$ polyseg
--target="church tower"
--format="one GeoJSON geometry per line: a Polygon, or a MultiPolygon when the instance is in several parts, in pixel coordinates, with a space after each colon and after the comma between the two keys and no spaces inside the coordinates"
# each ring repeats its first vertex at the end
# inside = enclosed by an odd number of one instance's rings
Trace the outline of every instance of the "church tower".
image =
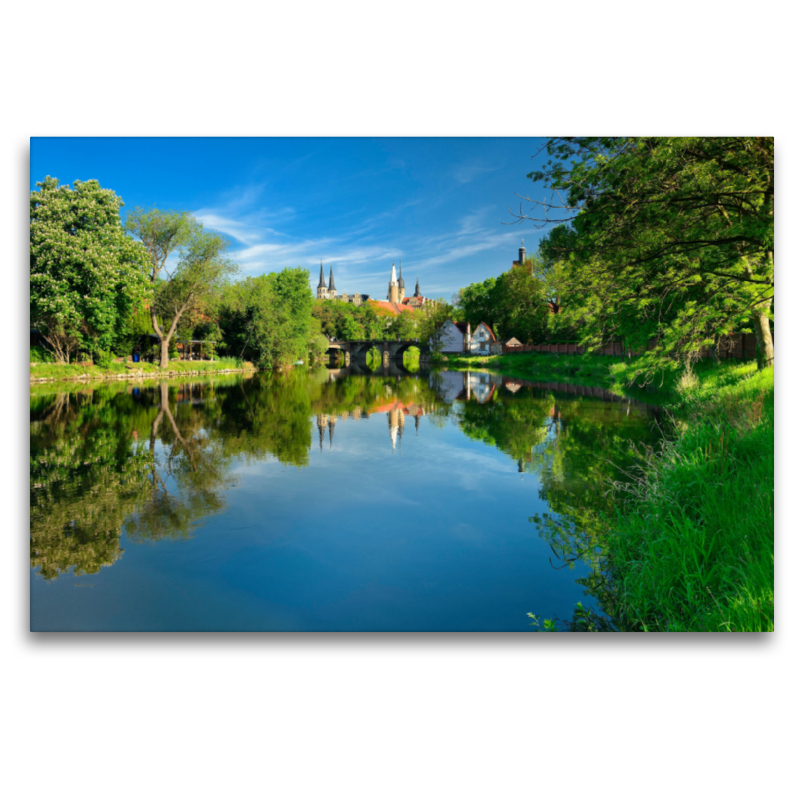
{"type": "Polygon", "coordinates": [[[399,289],[395,266],[394,262],[393,262],[387,298],[390,303],[399,303],[399,289]]]}
{"type": "Polygon", "coordinates": [[[524,246],[524,239],[521,240],[521,245],[519,249],[519,257],[517,261],[513,262],[516,266],[517,265],[523,266],[525,262],[526,258],[526,250],[524,246]]]}
{"type": "Polygon", "coordinates": [[[418,277],[417,276],[415,292],[413,296],[418,298],[422,297],[420,290],[418,277]]]}
{"type": "Polygon", "coordinates": [[[336,299],[337,295],[337,291],[335,286],[332,265],[330,268],[330,276],[327,293],[328,299],[336,299]]]}
{"type": "Polygon", "coordinates": [[[328,298],[328,292],[324,276],[324,272],[322,263],[321,261],[320,270],[320,278],[317,289],[317,299],[323,300],[328,298]]]}
{"type": "Polygon", "coordinates": [[[398,291],[399,298],[398,302],[402,303],[405,297],[405,286],[404,281],[402,275],[402,263],[400,259],[399,264],[399,268],[398,291]]]}

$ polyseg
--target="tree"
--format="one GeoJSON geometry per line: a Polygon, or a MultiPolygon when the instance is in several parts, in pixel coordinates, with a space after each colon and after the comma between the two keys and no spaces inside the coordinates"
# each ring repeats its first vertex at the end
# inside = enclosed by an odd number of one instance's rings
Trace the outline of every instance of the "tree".
{"type": "Polygon", "coordinates": [[[186,212],[152,210],[146,211],[137,207],[126,219],[125,228],[141,241],[150,258],[150,281],[154,291],[154,301],[150,308],[152,329],[160,341],[160,367],[168,367],[170,342],[183,317],[200,312],[214,289],[220,287],[238,268],[224,255],[229,241],[220,233],[205,229],[202,224],[186,212]],[[177,266],[171,270],[167,265],[169,256],[177,252],[179,256],[177,266]]]}
{"type": "Polygon", "coordinates": [[[550,201],[532,201],[531,211],[517,215],[543,226],[557,222],[567,227],[555,230],[544,240],[542,253],[564,265],[575,302],[567,311],[574,322],[580,321],[585,343],[596,346],[615,336],[643,349],[651,345],[651,363],[663,362],[675,354],[690,354],[749,322],[757,337],[759,366],[773,364],[774,354],[769,319],[774,292],[774,141],[767,137],[569,138],[550,140],[546,147],[551,158],[544,169],[528,174],[533,181],[542,182],[553,191],[550,201]]]}
{"type": "Polygon", "coordinates": [[[418,323],[417,311],[412,312],[402,312],[391,319],[386,330],[389,337],[405,340],[416,338],[418,323]]]}
{"type": "Polygon", "coordinates": [[[434,353],[439,353],[443,345],[444,325],[453,315],[454,308],[441,298],[436,301],[426,304],[416,313],[419,314],[418,331],[418,336],[421,342],[427,342],[434,353]]]}
{"type": "Polygon", "coordinates": [[[483,321],[492,328],[496,335],[506,339],[513,336],[524,342],[540,341],[545,335],[549,310],[544,276],[549,274],[541,259],[534,257],[495,278],[490,278],[480,283],[475,283],[461,289],[458,296],[464,319],[474,328],[483,321]]]}
{"type": "Polygon", "coordinates": [[[309,285],[310,277],[309,271],[301,267],[293,268],[286,267],[279,272],[266,276],[274,290],[277,301],[275,311],[278,320],[280,333],[273,350],[273,363],[286,366],[306,354],[311,331],[311,311],[313,303],[313,296],[309,285]]]}
{"type": "Polygon", "coordinates": [[[490,277],[482,282],[471,284],[461,289],[458,294],[458,305],[463,313],[464,321],[469,322],[473,328],[483,322],[487,323],[494,331],[496,324],[496,319],[498,296],[497,286],[498,278],[490,277]]]}
{"type": "Polygon", "coordinates": [[[95,180],[60,186],[57,179],[48,176],[30,196],[30,304],[31,324],[38,328],[53,350],[58,361],[67,362],[79,350],[109,350],[136,310],[149,299],[150,291],[147,280],[147,255],[142,247],[126,235],[120,220],[122,201],[113,191],[105,189],[95,180]]]}
{"type": "Polygon", "coordinates": [[[313,335],[311,322],[312,296],[308,285],[309,275],[307,270],[300,268],[286,268],[280,272],[258,277],[251,277],[230,286],[224,291],[220,313],[220,327],[229,352],[238,357],[250,360],[266,370],[276,366],[286,366],[307,353],[313,335]]]}
{"type": "Polygon", "coordinates": [[[530,343],[541,341],[545,336],[549,311],[542,281],[533,273],[532,262],[516,266],[498,278],[495,294],[495,305],[494,318],[496,326],[495,333],[503,339],[515,337],[521,341],[530,343]]]}

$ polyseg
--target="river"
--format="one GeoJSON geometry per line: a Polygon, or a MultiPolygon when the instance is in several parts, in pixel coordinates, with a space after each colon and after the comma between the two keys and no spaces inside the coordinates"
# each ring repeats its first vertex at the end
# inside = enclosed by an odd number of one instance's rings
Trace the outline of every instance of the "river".
{"type": "Polygon", "coordinates": [[[145,385],[119,384],[32,388],[30,421],[31,471],[31,630],[41,631],[531,631],[529,611],[543,618],[571,619],[576,603],[602,616],[598,583],[602,570],[602,546],[584,535],[594,517],[610,510],[609,481],[623,479],[637,448],[658,442],[655,409],[594,388],[532,382],[475,372],[411,372],[397,366],[371,373],[364,364],[345,369],[298,369],[285,373],[145,385]]]}

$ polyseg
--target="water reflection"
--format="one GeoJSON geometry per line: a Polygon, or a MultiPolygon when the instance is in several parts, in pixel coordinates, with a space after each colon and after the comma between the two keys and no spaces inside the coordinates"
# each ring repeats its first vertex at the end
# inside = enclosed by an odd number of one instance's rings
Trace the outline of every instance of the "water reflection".
{"type": "MultiPolygon", "coordinates": [[[[482,443],[501,456],[504,471],[531,481],[544,511],[533,517],[554,569],[584,563],[580,584],[602,601],[601,546],[586,533],[599,515],[609,513],[612,501],[603,487],[623,477],[637,445],[654,442],[659,434],[651,423],[654,410],[599,390],[565,384],[544,384],[473,372],[410,373],[394,362],[373,372],[354,362],[347,368],[296,370],[282,375],[228,376],[207,381],[69,388],[57,393],[40,386],[31,395],[31,568],[46,582],[67,574],[94,574],[121,561],[124,544],[190,539],[204,522],[231,515],[230,494],[248,468],[275,462],[292,471],[279,478],[287,488],[306,485],[303,475],[313,458],[355,480],[374,469],[374,457],[396,458],[402,454],[403,440],[413,432],[421,465],[447,451],[454,460],[479,457],[466,443],[482,443]]],[[[465,509],[480,498],[436,489],[443,478],[420,467],[413,473],[396,473],[406,489],[394,502],[432,493],[421,519],[443,514],[459,540],[476,541],[475,521],[465,509]]],[[[512,529],[531,515],[505,509],[507,486],[502,482],[488,501],[497,525],[512,529]]],[[[284,524],[290,528],[311,508],[302,504],[284,524]]],[[[478,469],[474,480],[488,484],[478,469]]]]}

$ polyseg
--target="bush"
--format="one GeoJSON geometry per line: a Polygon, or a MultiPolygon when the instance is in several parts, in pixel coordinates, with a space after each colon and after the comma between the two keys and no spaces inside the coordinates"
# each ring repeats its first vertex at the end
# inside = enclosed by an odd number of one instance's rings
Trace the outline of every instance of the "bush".
{"type": "Polygon", "coordinates": [[[35,346],[30,348],[30,363],[53,363],[55,360],[53,354],[41,346],[35,346]]]}
{"type": "Polygon", "coordinates": [[[107,350],[98,349],[93,356],[93,361],[95,365],[103,369],[109,369],[115,364],[114,354],[111,350],[105,351],[107,350]]]}

